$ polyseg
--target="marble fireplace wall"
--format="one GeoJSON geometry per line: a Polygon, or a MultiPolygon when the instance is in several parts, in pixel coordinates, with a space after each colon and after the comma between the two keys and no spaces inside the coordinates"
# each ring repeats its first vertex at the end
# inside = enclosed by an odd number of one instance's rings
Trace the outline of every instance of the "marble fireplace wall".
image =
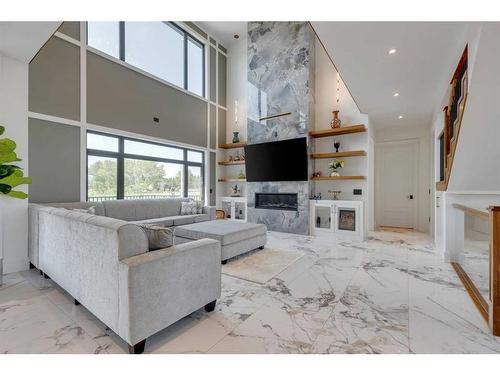
{"type": "MultiPolygon", "coordinates": [[[[314,38],[313,32],[306,22],[248,22],[248,49],[247,56],[248,68],[247,93],[248,97],[247,142],[251,144],[303,137],[307,137],[310,126],[314,120],[313,88],[309,85],[314,82],[314,38]],[[260,118],[291,111],[290,115],[270,120],[260,120],[260,118]]],[[[309,234],[309,203],[310,185],[308,181],[290,182],[247,182],[247,187],[248,221],[267,224],[269,230],[305,234],[309,234]],[[255,192],[298,193],[298,211],[255,209],[255,192]]],[[[312,163],[310,163],[308,175],[312,174],[312,163]]]]}

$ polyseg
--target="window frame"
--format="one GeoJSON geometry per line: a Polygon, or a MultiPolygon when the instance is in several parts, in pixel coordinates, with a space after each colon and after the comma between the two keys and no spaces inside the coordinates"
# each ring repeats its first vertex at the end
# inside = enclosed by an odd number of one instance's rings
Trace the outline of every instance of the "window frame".
{"type": "MultiPolygon", "coordinates": [[[[183,35],[183,68],[184,70],[183,83],[182,87],[150,72],[144,70],[129,63],[125,59],[125,40],[126,36],[125,29],[125,21],[117,21],[119,25],[119,60],[126,64],[142,71],[144,71],[151,75],[176,87],[179,87],[195,95],[206,98],[206,44],[198,38],[193,35],[177,24],[170,21],[150,21],[153,22],[160,22],[173,29],[183,35]],[[202,95],[189,90],[188,85],[188,40],[190,40],[201,47],[202,51],[202,95]]],[[[86,30],[87,36],[86,38],[88,47],[93,48],[107,55],[107,53],[96,48],[88,44],[88,21],[86,24],[86,30]]],[[[116,57],[109,55],[111,57],[116,59],[116,57]]]]}
{"type": "Polygon", "coordinates": [[[195,149],[145,140],[124,136],[116,135],[94,130],[87,130],[87,134],[94,134],[118,139],[118,152],[92,149],[86,148],[86,201],[89,201],[89,177],[89,156],[108,157],[117,159],[117,194],[116,199],[121,200],[125,199],[125,159],[129,159],[168,163],[183,165],[182,198],[188,198],[188,166],[195,166],[201,168],[201,191],[200,200],[205,201],[205,152],[195,149]],[[125,153],[124,147],[126,139],[127,140],[153,145],[179,149],[183,151],[183,160],[147,156],[129,153],[125,153]],[[194,162],[188,161],[188,151],[198,152],[202,154],[202,162],[194,162]]]}

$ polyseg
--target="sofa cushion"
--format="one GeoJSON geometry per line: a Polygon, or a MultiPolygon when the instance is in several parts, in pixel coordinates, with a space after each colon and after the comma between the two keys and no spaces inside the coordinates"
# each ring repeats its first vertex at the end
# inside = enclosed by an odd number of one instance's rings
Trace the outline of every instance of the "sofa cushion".
{"type": "Polygon", "coordinates": [[[185,225],[175,229],[175,236],[187,238],[195,240],[203,238],[212,238],[220,241],[223,246],[250,238],[266,234],[267,229],[265,225],[252,223],[232,221],[230,220],[213,220],[209,221],[185,225]]]}
{"type": "Polygon", "coordinates": [[[126,200],[119,200],[102,202],[104,208],[105,216],[111,217],[128,221],[136,221],[157,218],[175,216],[180,215],[181,203],[190,199],[188,198],[167,198],[163,199],[148,199],[126,200]]]}
{"type": "Polygon", "coordinates": [[[100,202],[69,202],[65,203],[51,203],[41,204],[44,206],[54,207],[61,208],[65,208],[69,210],[80,209],[88,209],[92,207],[96,208],[95,209],[95,215],[101,216],[105,216],[103,204],[100,202]]]}
{"type": "Polygon", "coordinates": [[[197,214],[199,215],[194,215],[195,217],[195,223],[207,221],[211,220],[209,214],[197,214]]]}
{"type": "Polygon", "coordinates": [[[172,221],[173,219],[173,225],[176,226],[182,225],[191,224],[195,222],[195,217],[198,215],[182,215],[178,216],[171,217],[172,221]]]}
{"type": "Polygon", "coordinates": [[[130,222],[138,225],[145,224],[152,224],[165,227],[170,227],[174,225],[174,221],[173,221],[172,217],[163,217],[159,218],[154,218],[142,220],[132,221],[130,222]]]}
{"type": "Polygon", "coordinates": [[[138,224],[144,231],[148,239],[149,251],[167,248],[173,245],[173,238],[172,229],[152,224],[138,224]]]}

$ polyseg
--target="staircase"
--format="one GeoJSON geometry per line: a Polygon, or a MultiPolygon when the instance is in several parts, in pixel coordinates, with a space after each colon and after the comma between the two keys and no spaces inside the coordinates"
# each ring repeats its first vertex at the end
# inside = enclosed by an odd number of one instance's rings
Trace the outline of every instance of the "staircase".
{"type": "Polygon", "coordinates": [[[467,98],[468,87],[467,63],[468,57],[467,46],[466,46],[455,71],[450,84],[450,94],[448,104],[443,110],[444,116],[444,125],[442,134],[440,136],[440,181],[437,182],[436,187],[437,191],[446,191],[451,174],[455,152],[460,132],[461,124],[467,98]]]}

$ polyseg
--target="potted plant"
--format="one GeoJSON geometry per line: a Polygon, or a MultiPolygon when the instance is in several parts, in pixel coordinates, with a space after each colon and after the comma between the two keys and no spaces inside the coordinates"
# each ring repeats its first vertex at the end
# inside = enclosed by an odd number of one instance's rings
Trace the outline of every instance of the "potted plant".
{"type": "MultiPolygon", "coordinates": [[[[12,164],[14,162],[21,161],[15,152],[16,147],[16,143],[12,140],[8,138],[0,138],[0,206],[4,197],[10,197],[20,199],[25,199],[29,196],[21,191],[14,190],[15,187],[26,184],[31,184],[32,180],[28,177],[25,177],[22,170],[19,166],[12,164]]],[[[3,264],[3,218],[4,210],[0,207],[0,285],[2,284],[3,264]]],[[[4,127],[0,125],[0,136],[4,133],[5,129],[4,127]]]]}
{"type": "Polygon", "coordinates": [[[345,165],[345,161],[343,160],[338,160],[334,159],[329,165],[329,169],[331,170],[331,176],[340,176],[340,174],[338,171],[338,169],[343,168],[345,165]]]}

